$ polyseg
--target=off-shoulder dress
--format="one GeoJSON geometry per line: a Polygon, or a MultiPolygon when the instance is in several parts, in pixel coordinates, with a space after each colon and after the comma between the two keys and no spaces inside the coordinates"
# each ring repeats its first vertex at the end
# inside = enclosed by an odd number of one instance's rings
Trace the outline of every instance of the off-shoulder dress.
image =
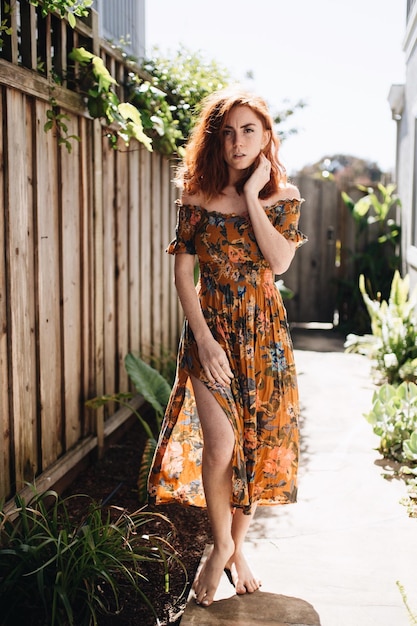
{"type": "MultiPolygon", "coordinates": [[[[178,502],[189,505],[206,506],[201,474],[203,439],[190,377],[195,376],[206,384],[229,419],[235,434],[235,442],[232,463],[231,505],[249,513],[254,502],[263,505],[292,503],[296,500],[299,439],[298,421],[299,409],[297,382],[293,351],[284,304],[273,274],[257,244],[248,214],[228,214],[207,210],[203,207],[178,203],[178,218],[175,238],[167,249],[168,254],[197,254],[200,273],[197,289],[203,313],[213,335],[226,352],[234,377],[229,388],[209,383],[200,363],[197,346],[189,324],[185,319],[179,346],[176,378],[163,422],[148,484],[150,501],[154,503],[178,502]]],[[[264,208],[274,228],[299,247],[308,239],[298,228],[301,199],[286,199],[264,208]]]]}

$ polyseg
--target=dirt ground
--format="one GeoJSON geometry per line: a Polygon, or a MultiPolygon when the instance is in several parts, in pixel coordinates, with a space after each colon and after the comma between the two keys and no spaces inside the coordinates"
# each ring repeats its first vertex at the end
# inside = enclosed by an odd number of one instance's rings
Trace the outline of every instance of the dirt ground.
{"type": "MultiPolygon", "coordinates": [[[[147,581],[141,587],[154,607],[161,625],[179,624],[186,602],[190,586],[205,546],[210,540],[209,524],[205,510],[175,505],[169,505],[146,509],[164,514],[171,521],[172,526],[156,517],[152,523],[141,531],[167,537],[177,552],[188,573],[188,586],[184,573],[178,565],[172,564],[170,570],[170,585],[168,594],[164,589],[164,578],[162,568],[155,565],[146,567],[145,574],[147,581]]],[[[78,476],[63,496],[74,494],[85,494],[91,497],[97,502],[121,507],[132,513],[139,508],[136,486],[142,449],[144,443],[140,423],[135,423],[121,439],[109,446],[102,460],[96,461],[78,476]]],[[[129,591],[120,599],[123,607],[119,615],[104,616],[100,619],[99,626],[154,626],[156,621],[148,606],[129,591]]],[[[75,517],[84,515],[83,501],[81,498],[78,511],[76,499],[72,506],[72,513],[75,517]]]]}

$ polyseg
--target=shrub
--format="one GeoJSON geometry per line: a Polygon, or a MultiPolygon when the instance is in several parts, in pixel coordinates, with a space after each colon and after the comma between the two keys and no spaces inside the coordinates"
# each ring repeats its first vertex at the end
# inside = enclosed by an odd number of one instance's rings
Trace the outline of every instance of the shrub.
{"type": "Polygon", "coordinates": [[[0,510],[0,613],[3,626],[13,626],[17,624],[59,626],[83,626],[96,625],[99,613],[114,613],[119,611],[119,592],[122,586],[130,585],[137,594],[138,600],[147,603],[154,614],[154,609],[141,589],[141,583],[145,580],[144,565],[151,563],[162,564],[161,585],[168,585],[168,561],[176,556],[170,545],[163,538],[143,533],[146,525],[161,515],[140,510],[130,514],[117,507],[111,507],[105,511],[90,498],[88,512],[80,522],[75,525],[69,517],[72,498],[60,499],[55,491],[48,491],[38,495],[34,489],[34,497],[28,504],[18,495],[15,499],[15,508],[11,511],[0,510]]]}
{"type": "Polygon", "coordinates": [[[398,461],[417,464],[417,384],[404,382],[397,386],[386,383],[374,392],[372,402],[372,410],[364,416],[372,426],[374,433],[380,437],[379,451],[386,457],[392,458],[398,461]]]}
{"type": "Polygon", "coordinates": [[[372,300],[366,292],[364,275],[360,276],[359,287],[371,321],[372,334],[362,335],[349,334],[346,339],[345,348],[347,352],[355,352],[363,354],[374,360],[375,368],[379,375],[381,382],[387,382],[391,384],[399,384],[403,381],[417,382],[417,320],[415,309],[417,302],[417,288],[409,295],[409,279],[408,274],[402,279],[398,271],[395,271],[391,286],[389,301],[372,300]]]}

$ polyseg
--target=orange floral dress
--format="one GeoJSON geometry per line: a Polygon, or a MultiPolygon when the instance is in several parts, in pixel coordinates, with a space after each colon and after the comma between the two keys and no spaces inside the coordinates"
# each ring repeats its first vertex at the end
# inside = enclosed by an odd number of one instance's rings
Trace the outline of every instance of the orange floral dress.
{"type": "MultiPolygon", "coordinates": [[[[217,383],[210,384],[201,366],[193,333],[185,319],[179,347],[176,378],[164,419],[149,479],[149,502],[160,504],[176,501],[187,505],[206,506],[201,474],[203,441],[190,375],[196,376],[207,385],[230,421],[235,434],[235,443],[232,461],[232,506],[241,508],[249,514],[253,502],[263,505],[291,503],[296,501],[299,436],[298,427],[299,407],[295,365],[285,309],[271,270],[258,247],[248,215],[226,214],[191,205],[179,204],[176,236],[166,251],[171,254],[186,253],[198,256],[200,273],[197,289],[203,313],[213,335],[226,352],[234,375],[230,387],[224,387],[217,383]]],[[[299,247],[308,239],[298,229],[301,200],[292,199],[280,201],[264,209],[275,228],[299,247]]]]}

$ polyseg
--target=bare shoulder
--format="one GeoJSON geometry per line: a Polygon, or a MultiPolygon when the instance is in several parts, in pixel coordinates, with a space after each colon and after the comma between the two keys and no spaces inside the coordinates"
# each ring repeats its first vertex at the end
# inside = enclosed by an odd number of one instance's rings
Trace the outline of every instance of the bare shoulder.
{"type": "Polygon", "coordinates": [[[268,198],[266,200],[266,205],[271,205],[284,200],[301,200],[299,189],[294,185],[290,183],[286,183],[286,185],[280,186],[278,190],[268,198]]]}
{"type": "Polygon", "coordinates": [[[180,200],[181,204],[185,205],[204,206],[204,199],[203,195],[199,193],[191,194],[184,191],[181,196],[180,200]]]}
{"type": "Polygon", "coordinates": [[[287,182],[284,186],[280,187],[277,193],[277,200],[284,199],[292,200],[295,199],[301,199],[300,193],[298,188],[296,185],[287,182]]]}

